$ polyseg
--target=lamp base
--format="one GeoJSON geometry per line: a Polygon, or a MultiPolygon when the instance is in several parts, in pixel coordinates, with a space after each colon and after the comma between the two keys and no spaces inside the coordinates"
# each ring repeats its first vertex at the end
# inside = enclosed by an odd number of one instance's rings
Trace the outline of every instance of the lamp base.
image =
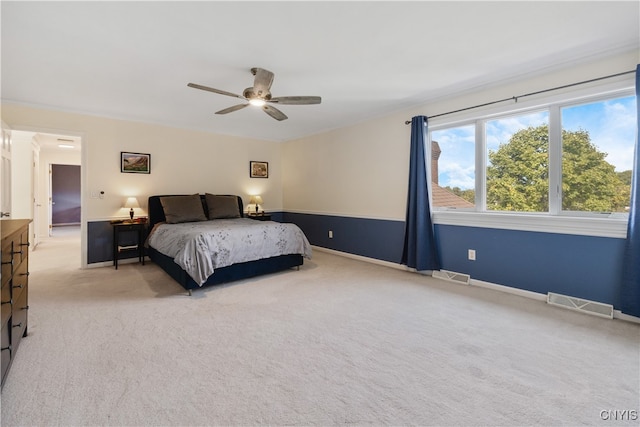
{"type": "Polygon", "coordinates": [[[131,208],[129,213],[131,221],[133,221],[134,213],[134,212],[133,208],[131,208]]]}

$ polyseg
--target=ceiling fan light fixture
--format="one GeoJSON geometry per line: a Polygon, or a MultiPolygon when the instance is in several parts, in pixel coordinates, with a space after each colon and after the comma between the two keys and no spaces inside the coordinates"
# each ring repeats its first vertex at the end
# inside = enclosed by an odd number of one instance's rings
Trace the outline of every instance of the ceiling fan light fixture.
{"type": "Polygon", "coordinates": [[[249,103],[254,106],[261,107],[265,105],[266,104],[265,100],[257,98],[255,98],[250,100],[249,99],[249,103]]]}
{"type": "Polygon", "coordinates": [[[251,69],[251,73],[255,76],[254,81],[254,85],[245,89],[241,95],[193,83],[188,83],[188,87],[207,91],[244,100],[246,103],[235,105],[216,112],[216,114],[225,114],[237,111],[250,105],[261,108],[264,112],[274,119],[279,121],[286,120],[287,116],[284,113],[268,103],[273,103],[281,105],[303,105],[320,104],[322,99],[318,96],[289,96],[273,98],[270,89],[273,81],[274,75],[271,71],[256,67],[251,69]]]}

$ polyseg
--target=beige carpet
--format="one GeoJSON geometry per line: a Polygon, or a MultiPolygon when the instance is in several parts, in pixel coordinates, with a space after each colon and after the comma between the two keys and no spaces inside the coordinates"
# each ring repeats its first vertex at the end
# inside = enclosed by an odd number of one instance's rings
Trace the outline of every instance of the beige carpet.
{"type": "Polygon", "coordinates": [[[191,298],[154,264],[79,270],[78,239],[63,237],[45,240],[31,256],[29,336],[23,340],[2,393],[2,425],[124,425],[470,425],[638,425],[638,421],[603,421],[602,417],[640,409],[640,325],[597,318],[499,292],[455,284],[317,251],[303,268],[195,292],[191,298]]]}

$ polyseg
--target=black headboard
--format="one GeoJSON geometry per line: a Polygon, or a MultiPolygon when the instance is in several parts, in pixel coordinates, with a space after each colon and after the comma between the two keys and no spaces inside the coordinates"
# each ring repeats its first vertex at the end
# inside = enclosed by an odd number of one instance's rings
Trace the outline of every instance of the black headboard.
{"type": "MultiPolygon", "coordinates": [[[[162,197],[166,197],[179,196],[181,195],[156,195],[148,197],[149,230],[150,228],[151,230],[156,223],[166,221],[163,208],[160,199],[162,197]]],[[[237,197],[238,205],[239,212],[241,217],[245,216],[243,215],[243,202],[241,196],[234,196],[237,197]]],[[[205,214],[208,214],[208,207],[207,207],[205,195],[200,194],[200,198],[202,203],[205,214]]]]}

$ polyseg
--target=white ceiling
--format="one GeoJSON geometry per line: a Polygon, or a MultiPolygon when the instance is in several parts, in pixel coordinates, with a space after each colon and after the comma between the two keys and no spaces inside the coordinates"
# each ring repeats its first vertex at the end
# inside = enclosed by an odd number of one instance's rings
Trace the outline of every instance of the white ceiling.
{"type": "Polygon", "coordinates": [[[60,135],[45,133],[35,133],[38,143],[43,150],[52,151],[50,150],[61,151],[69,151],[80,154],[81,146],[81,138],[77,136],[60,135]]]}
{"type": "Polygon", "coordinates": [[[1,2],[1,93],[3,101],[275,141],[283,141],[314,134],[422,104],[446,94],[460,93],[503,80],[565,67],[570,64],[640,49],[640,1],[468,2],[302,2],[244,2],[1,2]],[[186,87],[192,82],[239,94],[253,83],[252,66],[274,71],[273,96],[310,95],[323,97],[320,105],[286,105],[278,107],[290,118],[280,123],[257,109],[247,108],[225,115],[214,115],[219,110],[236,104],[241,100],[186,87]]]}

